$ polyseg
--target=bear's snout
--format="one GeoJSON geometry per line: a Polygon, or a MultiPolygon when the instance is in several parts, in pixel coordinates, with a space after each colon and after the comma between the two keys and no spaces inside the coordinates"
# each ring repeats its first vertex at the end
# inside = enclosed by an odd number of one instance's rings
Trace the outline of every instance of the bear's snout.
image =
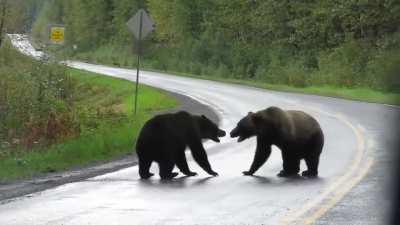
{"type": "Polygon", "coordinates": [[[218,133],[218,137],[222,137],[226,136],[226,132],[223,130],[219,130],[218,133]]]}
{"type": "Polygon", "coordinates": [[[238,128],[237,127],[235,128],[230,132],[230,137],[233,138],[234,138],[240,135],[238,133],[238,128]]]}

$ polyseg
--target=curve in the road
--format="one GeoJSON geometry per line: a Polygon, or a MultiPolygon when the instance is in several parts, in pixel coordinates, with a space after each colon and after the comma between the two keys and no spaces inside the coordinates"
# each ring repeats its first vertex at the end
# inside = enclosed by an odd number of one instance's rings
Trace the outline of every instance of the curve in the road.
{"type": "MultiPolygon", "coordinates": [[[[143,83],[177,93],[187,95],[216,109],[221,118],[220,126],[227,131],[233,128],[238,120],[250,110],[255,111],[273,105],[287,109],[294,109],[306,111],[318,119],[327,138],[321,160],[321,178],[314,180],[295,180],[278,178],[274,176],[281,168],[281,158],[278,151],[274,150],[268,162],[257,172],[257,177],[241,177],[241,171],[247,169],[251,162],[255,147],[254,139],[241,143],[235,143],[233,139],[226,138],[221,140],[221,144],[206,143],[206,148],[211,152],[218,152],[209,156],[212,164],[221,175],[217,178],[204,177],[205,175],[193,161],[189,162],[191,168],[200,173],[198,177],[189,178],[181,177],[169,183],[163,183],[156,178],[144,183],[137,178],[137,167],[133,167],[80,182],[65,185],[0,205],[0,224],[18,225],[23,224],[127,224],[279,224],[290,219],[292,223],[305,223],[312,222],[339,200],[354,183],[367,171],[369,159],[364,153],[367,148],[361,129],[355,125],[351,116],[347,114],[342,116],[335,110],[329,107],[327,98],[315,99],[311,96],[290,95],[237,85],[173,76],[151,72],[143,72],[141,76],[143,83]]],[[[134,71],[70,61],[69,65],[77,68],[130,80],[134,77],[134,71]]]]}
{"type": "MultiPolygon", "coordinates": [[[[285,216],[283,218],[280,223],[284,225],[295,224],[312,224],[326,212],[342,199],[345,194],[354,186],[367,174],[373,163],[373,159],[371,158],[366,159],[366,162],[362,162],[365,151],[365,139],[361,131],[352,124],[345,116],[338,114],[328,112],[315,107],[305,106],[310,111],[314,111],[335,118],[339,121],[344,124],[353,132],[357,142],[356,153],[349,168],[346,173],[339,177],[331,184],[324,189],[320,195],[307,202],[304,203],[300,210],[296,209],[292,210],[285,216]]],[[[216,104],[208,101],[198,96],[189,96],[199,101],[209,105],[221,115],[225,111],[216,104]]],[[[299,108],[299,104],[288,101],[293,105],[299,108]]],[[[77,66],[82,69],[88,69],[84,67],[77,66]]],[[[180,92],[180,90],[171,90],[174,91],[180,92]]],[[[182,94],[190,95],[187,92],[182,94]]],[[[96,70],[90,70],[96,73],[96,70]]]]}

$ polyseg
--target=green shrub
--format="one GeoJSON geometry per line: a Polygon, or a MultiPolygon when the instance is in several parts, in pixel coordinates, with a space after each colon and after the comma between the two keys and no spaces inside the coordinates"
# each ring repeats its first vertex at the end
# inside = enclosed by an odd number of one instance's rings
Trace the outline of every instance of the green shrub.
{"type": "Polygon", "coordinates": [[[346,87],[353,87],[362,86],[364,81],[365,68],[367,64],[369,52],[364,47],[361,43],[351,40],[342,45],[330,51],[325,52],[320,55],[319,60],[319,75],[322,76],[325,84],[332,84],[337,86],[346,87]]]}
{"type": "Polygon", "coordinates": [[[227,66],[225,64],[221,63],[218,67],[215,72],[216,76],[223,77],[223,78],[227,78],[231,77],[231,72],[227,66]]]}
{"type": "MultiPolygon", "coordinates": [[[[72,100],[75,90],[75,85],[73,81],[69,76],[64,66],[38,62],[31,59],[18,53],[8,45],[4,45],[0,50],[0,75],[1,79],[0,86],[0,118],[1,122],[0,129],[0,142],[17,142],[29,147],[35,142],[41,142],[45,139],[46,133],[46,125],[51,118],[52,113],[58,116],[55,120],[72,110],[72,100]]],[[[73,126],[74,121],[63,121],[63,126],[73,126]]],[[[59,137],[54,138],[61,138],[65,134],[59,133],[59,137]]]]}
{"type": "Polygon", "coordinates": [[[391,51],[386,51],[376,55],[376,56],[369,61],[367,68],[368,73],[367,74],[367,78],[366,82],[373,88],[385,91],[395,92],[400,93],[400,50],[393,50],[391,51]]]}

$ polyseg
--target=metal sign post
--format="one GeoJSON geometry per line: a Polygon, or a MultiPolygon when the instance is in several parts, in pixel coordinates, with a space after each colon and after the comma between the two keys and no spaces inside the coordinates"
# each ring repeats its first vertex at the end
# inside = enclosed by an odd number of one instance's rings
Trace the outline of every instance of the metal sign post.
{"type": "Polygon", "coordinates": [[[136,81],[135,96],[134,111],[135,116],[137,112],[137,108],[138,90],[139,78],[140,60],[141,48],[140,48],[142,32],[143,12],[139,12],[140,14],[139,34],[138,37],[138,44],[137,61],[137,70],[136,81]]]}
{"type": "Polygon", "coordinates": [[[140,62],[141,48],[141,42],[148,34],[154,30],[154,23],[150,17],[148,15],[145,10],[141,9],[127,22],[127,25],[129,29],[137,40],[137,70],[136,81],[135,90],[134,111],[135,116],[137,112],[137,108],[139,81],[140,62]]]}

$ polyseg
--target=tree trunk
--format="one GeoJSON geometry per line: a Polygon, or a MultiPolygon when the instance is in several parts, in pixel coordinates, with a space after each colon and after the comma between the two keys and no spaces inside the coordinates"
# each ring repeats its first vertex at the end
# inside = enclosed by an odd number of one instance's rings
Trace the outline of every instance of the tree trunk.
{"type": "Polygon", "coordinates": [[[3,38],[3,32],[5,23],[6,15],[7,4],[7,0],[0,0],[0,47],[2,46],[3,38]]]}

